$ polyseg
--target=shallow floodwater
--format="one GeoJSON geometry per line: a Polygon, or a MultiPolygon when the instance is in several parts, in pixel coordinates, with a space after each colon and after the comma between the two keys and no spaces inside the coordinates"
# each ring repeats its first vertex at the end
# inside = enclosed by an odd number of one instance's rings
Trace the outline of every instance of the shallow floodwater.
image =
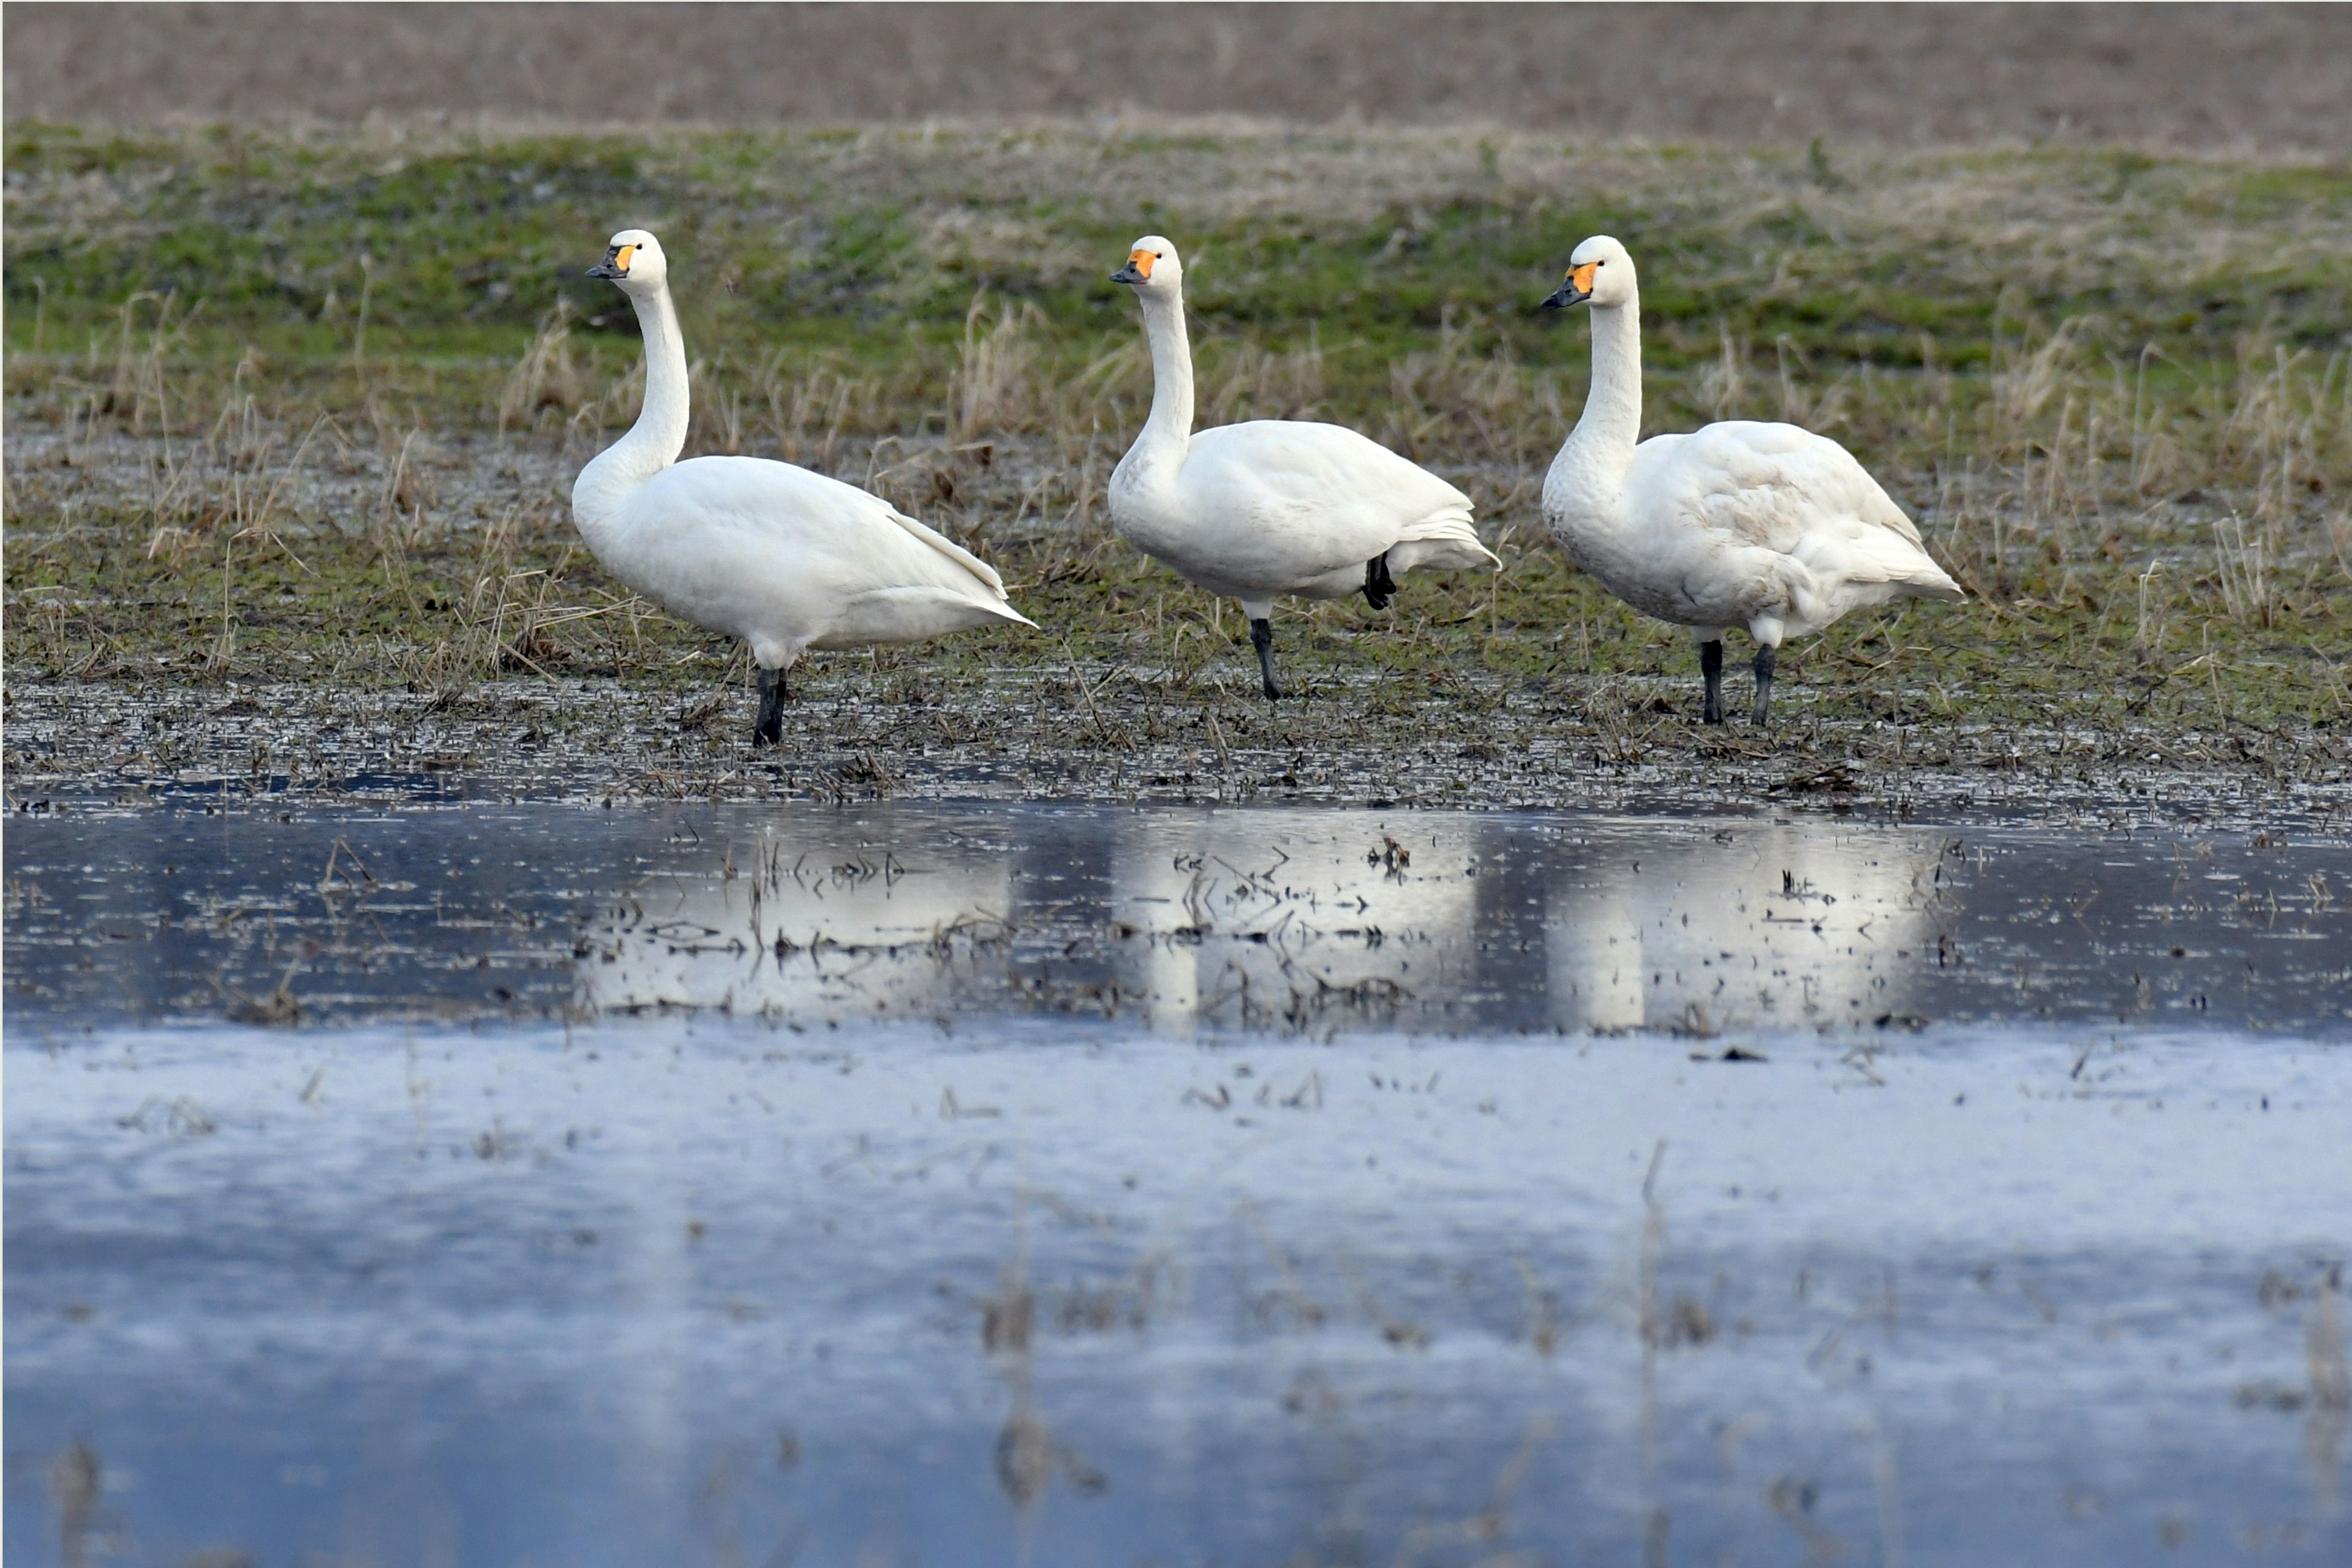
{"type": "Polygon", "coordinates": [[[627,808],[477,805],[420,810],[146,809],[16,817],[6,837],[9,1021],[46,1031],[173,1018],[468,1018],[705,1007],[801,1025],[1073,1013],[1181,1034],[1198,1028],[1321,1034],[1369,1027],[1407,1031],[1916,1027],[1929,1022],[2027,1018],[2268,1030],[2352,1026],[2352,842],[2155,829],[2053,833],[1878,825],[1824,816],[1656,818],[1281,808],[719,805],[627,808]]]}
{"type": "Polygon", "coordinates": [[[348,814],[157,810],[13,821],[6,849],[6,1551],[11,1562],[332,1563],[2208,1562],[2352,1554],[2342,1265],[2352,1247],[2352,849],[2169,832],[2060,836],[1764,816],[1701,821],[1273,810],[486,807],[348,814]]]}

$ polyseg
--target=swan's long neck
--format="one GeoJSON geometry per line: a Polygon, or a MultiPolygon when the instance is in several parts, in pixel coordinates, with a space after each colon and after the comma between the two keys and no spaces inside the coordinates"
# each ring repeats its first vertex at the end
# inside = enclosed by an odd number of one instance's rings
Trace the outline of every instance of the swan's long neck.
{"type": "Polygon", "coordinates": [[[573,492],[574,520],[593,546],[595,532],[611,520],[627,496],[656,473],[673,464],[684,445],[689,424],[688,373],[682,336],[666,282],[649,296],[631,294],[642,331],[646,367],[646,387],[640,416],[625,435],[582,469],[573,492]]]}
{"type": "Polygon", "coordinates": [[[1194,412],[1193,372],[1181,293],[1142,293],[1140,302],[1153,367],[1153,399],[1149,417],[1129,455],[1144,466],[1181,465],[1189,444],[1194,412]]]}
{"type": "Polygon", "coordinates": [[[1584,412],[1556,458],[1547,491],[1558,487],[1602,502],[1612,502],[1633,460],[1641,426],[1642,380],[1638,298],[1591,311],[1592,373],[1584,412]]]}

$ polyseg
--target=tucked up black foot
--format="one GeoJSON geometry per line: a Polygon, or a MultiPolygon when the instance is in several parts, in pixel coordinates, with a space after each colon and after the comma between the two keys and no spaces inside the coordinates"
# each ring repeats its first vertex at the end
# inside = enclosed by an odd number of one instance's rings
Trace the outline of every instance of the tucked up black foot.
{"type": "Polygon", "coordinates": [[[1726,721],[1722,685],[1724,646],[1719,638],[1700,643],[1700,653],[1705,689],[1703,721],[1709,724],[1720,724],[1726,721]]]}
{"type": "Polygon", "coordinates": [[[1272,655],[1273,637],[1269,618],[1254,618],[1250,621],[1251,637],[1261,665],[1265,695],[1270,701],[1278,700],[1284,696],[1276,678],[1272,655]]]}
{"type": "Polygon", "coordinates": [[[780,744],[783,705],[788,696],[784,669],[759,669],[760,709],[755,724],[754,747],[780,744]]]}
{"type": "Polygon", "coordinates": [[[1362,592],[1369,605],[1375,610],[1386,609],[1397,590],[1397,586],[1389,570],[1387,552],[1383,552],[1367,563],[1362,592]]]}
{"type": "Polygon", "coordinates": [[[1754,660],[1756,689],[1754,704],[1751,713],[1751,722],[1760,725],[1766,722],[1776,660],[1776,648],[1769,647],[1760,647],[1754,660]]]}

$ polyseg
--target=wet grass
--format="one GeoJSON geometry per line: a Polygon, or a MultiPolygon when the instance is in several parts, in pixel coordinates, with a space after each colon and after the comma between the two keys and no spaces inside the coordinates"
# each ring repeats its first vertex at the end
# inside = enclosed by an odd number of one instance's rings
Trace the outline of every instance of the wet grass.
{"type": "Polygon", "coordinates": [[[21,124],[6,131],[6,657],[11,679],[165,689],[276,681],[471,700],[497,678],[620,679],[643,690],[709,689],[740,656],[619,591],[577,542],[565,503],[571,472],[635,414],[637,342],[617,295],[579,275],[616,226],[656,226],[675,259],[698,395],[690,449],[787,457],[867,484],[991,554],[1045,630],[832,662],[809,675],[888,701],[981,708],[1006,679],[1069,685],[1075,744],[1118,750],[1249,661],[1241,621],[1115,541],[1103,487],[1149,396],[1133,305],[1103,276],[1139,229],[1164,229],[1188,247],[1207,423],[1276,414],[1352,422],[1469,487],[1507,568],[1498,579],[1416,579],[1387,615],[1349,604],[1284,612],[1285,660],[1311,691],[1348,682],[1345,710],[1306,725],[1374,748],[1415,737],[1434,689],[1472,725],[1539,682],[1570,728],[1609,737],[1660,706],[1629,675],[1697,684],[1685,636],[1636,618],[1564,563],[1534,515],[1542,469],[1582,397],[1585,330],[1533,310],[1582,234],[1614,231],[1643,259],[1652,431],[1727,416],[1790,417],[1845,440],[1911,510],[1974,604],[1853,617],[1783,661],[1812,718],[1835,723],[2178,734],[2247,730],[2341,765],[2352,642],[2352,172],[2085,151],[1899,155],[1569,145],[1538,138],[1033,131],[488,137],[408,131],[115,132],[21,124]]]}

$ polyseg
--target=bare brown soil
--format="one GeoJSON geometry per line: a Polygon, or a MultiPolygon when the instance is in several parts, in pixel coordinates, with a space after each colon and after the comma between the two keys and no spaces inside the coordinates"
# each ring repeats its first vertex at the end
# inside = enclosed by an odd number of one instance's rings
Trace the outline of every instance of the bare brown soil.
{"type": "Polygon", "coordinates": [[[1052,116],[1127,120],[1214,115],[1303,121],[1513,125],[1610,138],[1802,143],[1811,139],[1907,145],[2070,141],[2138,142],[2187,150],[2340,155],[2352,144],[2352,5],[666,5],[654,24],[639,7],[551,5],[9,5],[5,16],[7,117],[116,121],[461,117],[597,123],[775,124],[1052,116]]]}

